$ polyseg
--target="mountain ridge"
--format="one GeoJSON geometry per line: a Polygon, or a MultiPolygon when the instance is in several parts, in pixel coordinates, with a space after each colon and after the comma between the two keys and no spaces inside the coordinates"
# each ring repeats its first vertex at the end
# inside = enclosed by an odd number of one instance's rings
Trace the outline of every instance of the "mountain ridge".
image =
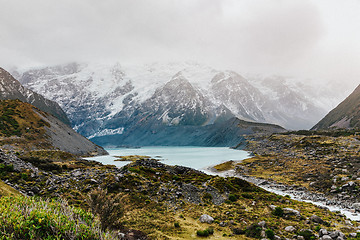
{"type": "Polygon", "coordinates": [[[8,72],[0,67],[0,100],[13,99],[18,99],[22,101],[27,102],[44,111],[50,113],[55,116],[63,122],[68,125],[70,125],[70,121],[65,113],[57,103],[45,98],[41,95],[31,90],[26,88],[8,72]]]}
{"type": "Polygon", "coordinates": [[[2,149],[21,152],[29,152],[47,150],[58,150],[76,155],[85,156],[103,155],[108,153],[103,148],[96,145],[77,133],[72,128],[55,117],[51,114],[44,112],[30,104],[17,99],[15,100],[0,100],[0,145],[2,149]]]}
{"type": "MultiPolygon", "coordinates": [[[[282,78],[270,79],[248,79],[233,71],[222,71],[196,64],[183,63],[165,64],[157,64],[129,67],[125,67],[119,64],[84,64],[72,63],[72,64],[34,69],[17,73],[18,79],[28,87],[59,103],[70,118],[75,130],[85,136],[93,138],[122,134],[129,134],[137,123],[146,121],[153,123],[147,127],[157,128],[159,124],[177,126],[200,126],[226,121],[233,117],[254,122],[267,122],[283,126],[289,129],[307,129],[314,125],[327,111],[319,102],[319,97],[314,93],[303,90],[302,86],[288,84],[287,80],[282,78]],[[176,80],[182,82],[181,88],[177,88],[176,80]],[[265,83],[279,82],[274,86],[265,83]]],[[[323,102],[328,98],[324,97],[323,102]]]]}
{"type": "Polygon", "coordinates": [[[360,83],[351,94],[336,107],[332,110],[321,120],[311,129],[313,130],[320,130],[332,128],[359,128],[360,126],[360,83]]]}

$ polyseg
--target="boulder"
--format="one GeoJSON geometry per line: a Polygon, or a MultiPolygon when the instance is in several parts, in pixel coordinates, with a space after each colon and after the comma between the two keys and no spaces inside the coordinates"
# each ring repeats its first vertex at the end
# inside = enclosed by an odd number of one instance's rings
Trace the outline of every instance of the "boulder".
{"type": "Polygon", "coordinates": [[[204,223],[208,223],[209,224],[213,223],[214,220],[215,219],[210,216],[206,214],[202,214],[204,215],[201,215],[199,219],[200,221],[200,222],[204,223]]]}
{"type": "Polygon", "coordinates": [[[259,226],[263,228],[265,228],[266,224],[266,222],[264,221],[262,221],[258,223],[259,226]]]}
{"type": "Polygon", "coordinates": [[[296,231],[295,227],[291,226],[287,226],[286,228],[285,226],[285,231],[290,232],[295,232],[296,231]]]}
{"type": "Polygon", "coordinates": [[[355,203],[354,202],[353,207],[355,210],[356,211],[360,212],[360,203],[355,203]]]}
{"type": "Polygon", "coordinates": [[[320,237],[326,235],[328,235],[328,231],[325,229],[320,229],[319,232],[320,237]]]}
{"type": "Polygon", "coordinates": [[[357,233],[350,233],[349,236],[351,238],[356,238],[357,237],[357,233]]]}
{"type": "Polygon", "coordinates": [[[310,220],[316,223],[323,223],[323,221],[320,217],[316,215],[312,215],[310,218],[310,220]]]}
{"type": "Polygon", "coordinates": [[[329,235],[325,235],[320,238],[322,240],[332,240],[332,239],[329,235]]]}
{"type": "Polygon", "coordinates": [[[297,210],[295,210],[291,208],[283,208],[283,213],[286,215],[288,215],[301,216],[299,211],[297,210]]]}

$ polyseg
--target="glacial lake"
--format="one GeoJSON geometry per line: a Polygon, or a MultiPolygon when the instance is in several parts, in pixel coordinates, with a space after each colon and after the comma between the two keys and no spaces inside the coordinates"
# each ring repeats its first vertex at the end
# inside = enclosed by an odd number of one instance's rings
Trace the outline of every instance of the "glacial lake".
{"type": "Polygon", "coordinates": [[[188,147],[190,146],[182,147],[162,146],[160,147],[152,147],[130,148],[105,149],[109,152],[109,155],[85,158],[89,160],[94,160],[105,164],[109,164],[121,167],[129,163],[130,162],[116,161],[113,160],[118,159],[114,156],[138,155],[149,156],[152,158],[157,159],[168,165],[179,165],[188,167],[203,171],[208,173],[207,168],[230,160],[239,161],[249,157],[249,153],[242,150],[237,150],[225,147],[188,147]]]}

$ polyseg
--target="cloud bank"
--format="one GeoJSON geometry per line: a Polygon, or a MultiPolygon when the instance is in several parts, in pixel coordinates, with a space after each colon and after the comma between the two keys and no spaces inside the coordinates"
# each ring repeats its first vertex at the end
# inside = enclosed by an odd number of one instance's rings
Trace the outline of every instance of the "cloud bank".
{"type": "Polygon", "coordinates": [[[92,0],[65,0],[59,1],[37,0],[28,1],[20,0],[0,0],[0,65],[5,67],[14,66],[22,67],[63,63],[74,61],[117,61],[123,64],[136,64],[148,62],[195,61],[223,69],[234,69],[241,72],[287,75],[324,81],[339,81],[352,87],[357,85],[360,74],[360,2],[356,0],[339,1],[333,0],[193,0],[106,0],[102,1],[92,0]]]}

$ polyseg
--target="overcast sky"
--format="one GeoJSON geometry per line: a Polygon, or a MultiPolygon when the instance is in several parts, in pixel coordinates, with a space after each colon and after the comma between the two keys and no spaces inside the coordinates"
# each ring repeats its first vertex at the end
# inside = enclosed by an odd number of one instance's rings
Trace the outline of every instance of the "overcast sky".
{"type": "Polygon", "coordinates": [[[16,66],[23,67],[38,65],[49,65],[74,61],[117,61],[123,64],[134,64],[150,62],[194,61],[212,66],[219,69],[232,69],[245,73],[274,74],[328,81],[334,80],[352,86],[358,85],[360,77],[360,0],[200,0],[23,0],[0,0],[0,65],[6,67],[16,66]]]}

